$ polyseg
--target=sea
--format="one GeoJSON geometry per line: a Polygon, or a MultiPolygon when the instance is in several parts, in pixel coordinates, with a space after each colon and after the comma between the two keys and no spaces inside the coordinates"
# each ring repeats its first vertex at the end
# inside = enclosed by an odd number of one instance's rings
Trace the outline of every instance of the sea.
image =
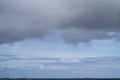
{"type": "Polygon", "coordinates": [[[120,78],[0,78],[0,80],[120,80],[120,78]]]}

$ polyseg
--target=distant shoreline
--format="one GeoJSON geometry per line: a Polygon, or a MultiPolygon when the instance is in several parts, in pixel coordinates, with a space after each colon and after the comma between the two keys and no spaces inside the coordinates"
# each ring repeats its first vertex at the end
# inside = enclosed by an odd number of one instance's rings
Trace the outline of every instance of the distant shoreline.
{"type": "Polygon", "coordinates": [[[0,78],[0,80],[120,80],[120,78],[0,78]]]}

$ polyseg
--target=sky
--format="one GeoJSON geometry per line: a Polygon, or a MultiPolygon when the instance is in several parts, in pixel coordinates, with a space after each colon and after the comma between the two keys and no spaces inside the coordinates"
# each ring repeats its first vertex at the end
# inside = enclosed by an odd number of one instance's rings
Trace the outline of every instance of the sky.
{"type": "Polygon", "coordinates": [[[120,0],[0,0],[0,78],[7,78],[5,77],[14,78],[83,78],[87,77],[96,78],[116,78],[120,77],[120,38],[120,0]]]}

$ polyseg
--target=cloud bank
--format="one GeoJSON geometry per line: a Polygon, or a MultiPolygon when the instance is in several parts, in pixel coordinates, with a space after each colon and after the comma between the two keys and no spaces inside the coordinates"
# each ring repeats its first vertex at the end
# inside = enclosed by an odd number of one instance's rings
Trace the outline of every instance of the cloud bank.
{"type": "Polygon", "coordinates": [[[63,38],[66,42],[75,43],[84,42],[88,42],[95,39],[99,40],[106,39],[112,39],[119,40],[120,22],[120,1],[118,0],[92,0],[63,0],[65,1],[57,0],[31,0],[0,0],[0,43],[9,43],[26,39],[31,38],[43,38],[55,32],[57,32],[57,34],[61,33],[59,36],[63,38]],[[108,35],[109,31],[114,33],[114,35],[108,35]]]}
{"type": "Polygon", "coordinates": [[[0,76],[1,78],[5,77],[9,77],[7,76],[14,78],[18,77],[20,78],[27,77],[40,78],[44,77],[51,78],[57,78],[55,77],[61,78],[59,77],[67,78],[72,77],[70,78],[77,77],[84,77],[88,76],[96,78],[96,77],[101,78],[99,77],[104,78],[102,77],[114,78],[112,77],[116,78],[120,76],[119,71],[120,73],[120,57],[84,57],[86,58],[70,59],[64,59],[64,60],[57,58],[59,59],[53,58],[37,58],[33,60],[33,58],[29,58],[13,59],[5,60],[0,63],[1,67],[0,66],[0,71],[1,75],[0,76]]]}
{"type": "MultiPolygon", "coordinates": [[[[1,60],[5,60],[1,62],[1,68],[7,68],[5,67],[12,68],[16,67],[19,68],[27,68],[27,67],[31,68],[33,67],[33,66],[38,68],[41,69],[48,69],[46,68],[52,66],[56,66],[57,68],[57,65],[59,70],[59,66],[63,66],[70,67],[69,69],[75,69],[86,68],[83,66],[90,66],[103,67],[107,67],[105,66],[110,67],[119,67],[120,65],[119,66],[120,61],[120,57],[116,57],[114,56],[112,57],[87,57],[74,59],[74,58],[67,59],[55,58],[17,58],[19,57],[15,58],[10,58],[6,57],[5,59],[5,57],[1,58],[1,60]],[[43,65],[44,67],[44,68],[42,67],[43,65]],[[24,66],[28,66],[26,67],[24,66]],[[46,65],[47,67],[45,67],[46,65]],[[20,63],[22,64],[19,64],[20,63]]],[[[85,69],[89,69],[88,67],[85,69]]]]}

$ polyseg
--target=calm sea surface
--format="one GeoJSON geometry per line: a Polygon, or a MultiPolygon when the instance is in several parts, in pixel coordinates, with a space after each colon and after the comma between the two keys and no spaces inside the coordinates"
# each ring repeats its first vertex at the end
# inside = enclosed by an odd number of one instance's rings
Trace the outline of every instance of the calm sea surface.
{"type": "Polygon", "coordinates": [[[0,80],[120,80],[120,78],[42,78],[38,79],[34,78],[19,78],[15,79],[7,78],[1,78],[0,80]]]}

